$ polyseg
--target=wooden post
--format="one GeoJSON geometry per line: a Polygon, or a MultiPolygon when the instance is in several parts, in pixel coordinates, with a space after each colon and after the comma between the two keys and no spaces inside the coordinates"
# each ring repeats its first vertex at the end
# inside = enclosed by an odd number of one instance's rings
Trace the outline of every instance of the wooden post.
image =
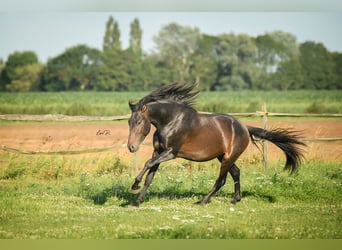
{"type": "Polygon", "coordinates": [[[138,153],[136,152],[134,153],[133,162],[132,177],[136,177],[135,176],[137,172],[139,160],[138,159],[138,153]]]}
{"type": "Polygon", "coordinates": [[[189,161],[189,165],[188,176],[191,180],[192,179],[193,171],[193,165],[192,161],[189,161]]]}
{"type": "MultiPolygon", "coordinates": [[[[264,139],[262,142],[263,158],[264,166],[267,167],[268,167],[268,156],[267,143],[264,139]]],[[[263,129],[267,129],[267,117],[268,113],[267,112],[267,107],[265,102],[262,106],[263,116],[262,115],[263,121],[263,129]]]]}

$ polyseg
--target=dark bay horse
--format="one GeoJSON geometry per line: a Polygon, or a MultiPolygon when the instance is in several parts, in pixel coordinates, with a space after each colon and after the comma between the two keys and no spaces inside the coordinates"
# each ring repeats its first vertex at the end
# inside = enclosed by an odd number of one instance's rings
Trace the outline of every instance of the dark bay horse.
{"type": "Polygon", "coordinates": [[[150,132],[151,124],[156,128],[153,138],[154,151],[151,159],[146,162],[144,167],[137,177],[131,189],[132,193],[140,193],[137,199],[133,205],[138,206],[143,202],[148,188],[151,183],[160,163],[177,158],[183,158],[188,160],[201,162],[217,158],[221,164],[219,176],[210,192],[198,203],[205,204],[209,202],[211,197],[225,184],[228,171],[233,178],[235,191],[231,202],[235,204],[241,200],[240,187],[240,171],[235,162],[252,140],[255,145],[256,138],[271,141],[285,153],[286,159],[285,169],[295,172],[303,157],[300,147],[306,145],[299,140],[298,132],[282,129],[266,130],[259,128],[244,125],[232,116],[225,114],[199,114],[192,106],[194,99],[199,92],[194,90],[195,85],[182,85],[173,83],[155,90],[143,98],[137,103],[128,102],[132,112],[129,122],[129,136],[127,145],[130,152],[138,152],[139,146],[150,132]],[[139,184],[148,170],[143,188],[140,192],[139,184]]]}

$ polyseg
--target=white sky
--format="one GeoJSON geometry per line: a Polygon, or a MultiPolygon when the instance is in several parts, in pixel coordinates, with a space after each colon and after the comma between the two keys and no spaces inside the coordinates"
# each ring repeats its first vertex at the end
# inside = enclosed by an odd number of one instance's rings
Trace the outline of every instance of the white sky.
{"type": "Polygon", "coordinates": [[[342,18],[342,12],[249,12],[166,12],[157,11],[153,12],[85,12],[55,11],[54,9],[25,11],[21,10],[2,11],[0,6],[0,58],[7,60],[8,55],[16,51],[32,50],[36,52],[41,62],[46,62],[48,58],[54,57],[63,52],[69,47],[82,44],[101,49],[106,21],[111,14],[118,23],[121,33],[121,41],[124,48],[128,47],[130,24],[134,18],[138,17],[143,33],[143,49],[148,52],[153,48],[154,44],[152,39],[159,31],[162,26],[173,22],[183,25],[198,27],[202,33],[215,35],[223,33],[235,32],[235,34],[244,33],[254,37],[271,31],[278,30],[286,31],[295,35],[299,43],[310,40],[323,43],[328,50],[342,52],[342,34],[341,30],[342,18]]]}

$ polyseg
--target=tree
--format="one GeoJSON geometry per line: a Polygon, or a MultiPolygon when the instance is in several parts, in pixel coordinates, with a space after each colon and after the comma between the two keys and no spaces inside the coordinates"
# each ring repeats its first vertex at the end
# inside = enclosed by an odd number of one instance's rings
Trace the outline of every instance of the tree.
{"type": "Polygon", "coordinates": [[[291,59],[291,60],[283,62],[275,73],[271,75],[270,80],[272,82],[273,88],[276,88],[280,90],[294,90],[298,89],[303,88],[304,81],[304,77],[302,67],[299,60],[299,57],[295,57],[291,59]]]}
{"type": "Polygon", "coordinates": [[[297,56],[299,53],[299,51],[295,36],[289,33],[281,31],[274,31],[258,36],[255,40],[256,44],[258,48],[257,58],[257,62],[260,68],[262,68],[264,72],[269,73],[274,73],[282,62],[290,60],[293,56],[297,56]]]}
{"type": "Polygon", "coordinates": [[[130,77],[132,66],[132,53],[128,50],[122,50],[121,46],[120,37],[120,32],[118,23],[110,16],[106,24],[106,29],[104,37],[102,58],[103,64],[99,69],[96,90],[117,91],[121,91],[130,89],[131,81],[130,77]]]}
{"type": "Polygon", "coordinates": [[[304,79],[304,87],[308,89],[323,89],[334,88],[336,79],[335,68],[335,63],[331,54],[324,46],[323,44],[309,41],[301,44],[300,47],[300,59],[301,65],[303,69],[304,79]]]}
{"type": "Polygon", "coordinates": [[[129,48],[133,53],[139,57],[142,55],[142,44],[141,46],[142,38],[142,30],[141,30],[139,21],[136,17],[131,24],[130,27],[130,33],[129,48]]]}
{"type": "Polygon", "coordinates": [[[236,90],[251,88],[258,77],[258,69],[255,64],[255,60],[257,49],[252,39],[247,35],[242,34],[236,35],[232,33],[218,36],[217,44],[215,48],[218,64],[218,80],[214,87],[215,90],[227,90],[231,89],[236,90]]]}
{"type": "Polygon", "coordinates": [[[335,68],[336,80],[334,85],[331,85],[332,88],[342,89],[342,53],[340,53],[334,52],[336,53],[332,53],[332,57],[334,61],[335,65],[335,68]]]}
{"type": "Polygon", "coordinates": [[[108,50],[102,54],[103,65],[99,69],[99,74],[97,80],[97,90],[114,91],[125,91],[129,89],[130,81],[130,77],[129,73],[131,68],[131,62],[128,51],[123,51],[115,49],[111,49],[113,50],[108,50]]]}
{"type": "Polygon", "coordinates": [[[128,52],[127,50],[129,62],[126,62],[126,65],[129,66],[128,72],[130,79],[128,89],[133,90],[140,90],[145,88],[146,82],[144,82],[144,75],[146,74],[144,71],[144,57],[141,44],[142,40],[142,30],[141,30],[139,21],[136,17],[131,23],[130,28],[130,32],[129,45],[128,52]]]}
{"type": "Polygon", "coordinates": [[[212,89],[212,87],[215,83],[217,78],[217,63],[214,50],[215,50],[215,45],[217,41],[216,37],[203,34],[198,40],[198,44],[196,49],[190,58],[191,65],[190,68],[190,72],[191,78],[195,79],[195,81],[199,83],[200,88],[208,91],[212,89]]]}
{"type": "Polygon", "coordinates": [[[41,78],[41,74],[44,67],[42,64],[36,63],[34,64],[29,64],[25,66],[21,67],[17,67],[16,69],[12,80],[11,83],[6,85],[6,89],[13,92],[21,91],[19,92],[35,91],[40,90],[41,78]]]}
{"type": "Polygon", "coordinates": [[[197,48],[200,35],[199,29],[186,26],[182,26],[175,23],[171,23],[163,27],[160,31],[157,36],[154,37],[154,41],[156,44],[156,48],[159,53],[160,59],[159,61],[170,71],[171,75],[171,81],[191,81],[190,76],[190,69],[191,65],[190,58],[191,56],[197,48]]]}
{"type": "Polygon", "coordinates": [[[50,91],[75,90],[84,90],[95,89],[99,67],[103,64],[100,50],[90,48],[85,45],[78,45],[67,49],[64,53],[63,53],[56,57],[49,60],[43,73],[43,89],[50,91]]]}
{"type": "Polygon", "coordinates": [[[40,76],[42,68],[42,65],[38,63],[38,58],[34,51],[27,51],[19,52],[17,51],[10,55],[7,60],[1,71],[1,79],[0,81],[1,85],[0,90],[19,91],[26,91],[35,90],[39,89],[40,81],[40,76]]]}
{"type": "Polygon", "coordinates": [[[299,83],[293,83],[302,77],[297,74],[301,74],[300,70],[295,73],[296,70],[293,66],[298,64],[299,49],[296,37],[290,33],[277,30],[256,37],[255,42],[258,48],[257,57],[257,65],[260,70],[260,76],[256,86],[257,88],[268,89],[272,89],[275,87],[280,89],[297,88],[299,83]],[[295,76],[297,80],[293,79],[289,79],[289,75],[290,75],[295,76]],[[290,61],[294,62],[294,65],[291,65],[290,61]],[[288,75],[286,76],[288,70],[288,75]]]}
{"type": "Polygon", "coordinates": [[[11,80],[13,80],[16,75],[16,69],[27,65],[34,64],[38,63],[38,58],[35,52],[31,51],[26,51],[20,52],[16,51],[8,57],[7,61],[6,61],[4,70],[2,75],[2,79],[5,83],[6,84],[10,84],[11,80]]]}
{"type": "Polygon", "coordinates": [[[5,87],[6,83],[4,79],[3,80],[5,72],[5,70],[4,72],[5,67],[4,63],[1,57],[0,64],[0,91],[6,90],[5,89],[5,87]]]}
{"type": "Polygon", "coordinates": [[[118,23],[114,20],[112,16],[110,16],[106,24],[106,28],[103,43],[103,51],[106,51],[112,49],[116,49],[121,50],[120,32],[118,23]]]}

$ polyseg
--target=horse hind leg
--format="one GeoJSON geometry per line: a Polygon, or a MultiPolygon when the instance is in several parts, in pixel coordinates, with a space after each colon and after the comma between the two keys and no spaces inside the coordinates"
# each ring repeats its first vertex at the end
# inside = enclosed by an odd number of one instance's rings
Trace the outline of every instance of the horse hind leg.
{"type": "Polygon", "coordinates": [[[234,196],[232,200],[231,201],[232,204],[235,204],[241,200],[240,182],[240,169],[236,166],[235,162],[232,167],[229,170],[229,172],[233,179],[234,183],[234,196]]]}
{"type": "Polygon", "coordinates": [[[214,185],[212,189],[201,201],[197,202],[197,204],[205,204],[209,203],[211,198],[216,192],[220,190],[221,187],[225,185],[228,172],[232,166],[232,165],[231,161],[227,160],[224,160],[223,157],[221,157],[217,158],[221,161],[221,165],[220,172],[219,176],[214,185]]]}

